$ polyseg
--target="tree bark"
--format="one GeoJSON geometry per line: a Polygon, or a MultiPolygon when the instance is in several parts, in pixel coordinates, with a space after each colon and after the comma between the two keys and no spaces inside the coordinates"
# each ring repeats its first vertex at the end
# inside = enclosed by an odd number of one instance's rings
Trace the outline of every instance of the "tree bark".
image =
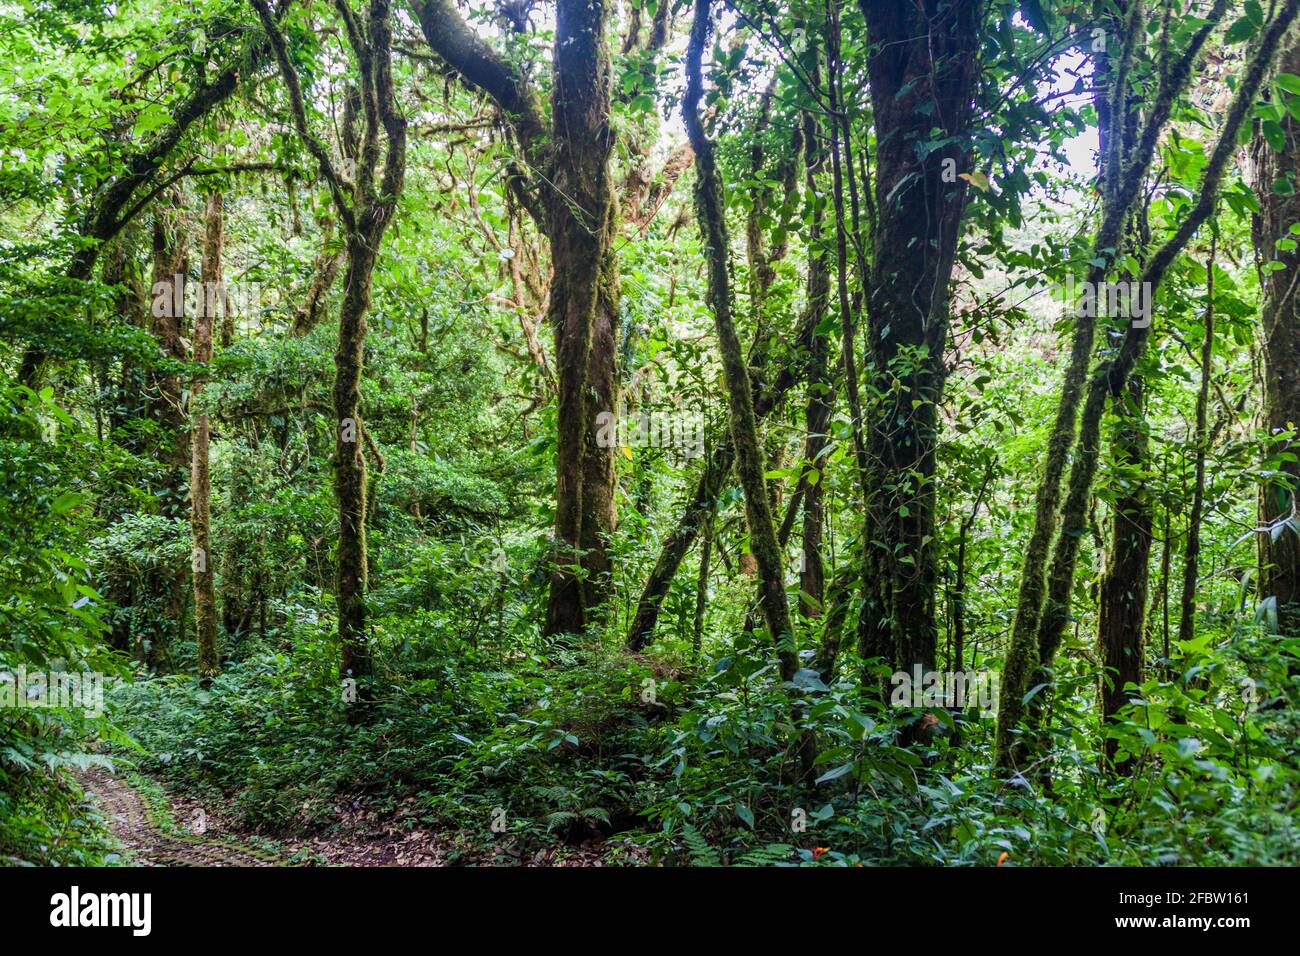
{"type": "MultiPolygon", "coordinates": [[[[557,424],[557,496],[554,567],[544,629],[547,634],[582,633],[588,621],[588,600],[600,590],[599,580],[587,589],[582,581],[584,543],[598,547],[599,517],[612,511],[612,457],[584,454],[595,445],[594,404],[612,400],[613,382],[603,374],[613,366],[592,373],[589,364],[594,345],[602,350],[612,345],[615,316],[608,299],[615,209],[609,165],[614,140],[610,122],[610,66],[606,47],[607,9],[604,0],[560,0],[557,10],[552,110],[554,151],[545,204],[554,275],[548,316],[555,334],[559,385],[557,424]],[[584,488],[589,473],[595,484],[584,488]],[[609,501],[601,494],[608,487],[609,501]]],[[[605,575],[597,554],[589,552],[584,564],[598,580],[605,575]]]]}
{"type": "MultiPolygon", "coordinates": [[[[1290,237],[1289,226],[1300,219],[1300,191],[1282,196],[1272,188],[1277,180],[1291,176],[1293,183],[1300,182],[1300,124],[1288,114],[1280,121],[1285,135],[1284,149],[1275,152],[1260,135],[1254,145],[1257,196],[1262,210],[1255,216],[1252,230],[1258,262],[1280,261],[1285,268],[1262,275],[1262,323],[1264,399],[1263,424],[1271,436],[1290,435],[1300,426],[1300,308],[1297,303],[1297,273],[1300,269],[1300,251],[1279,249],[1278,241],[1290,237]]],[[[1300,455],[1300,439],[1279,437],[1267,453],[1277,474],[1260,489],[1258,512],[1260,531],[1258,538],[1261,599],[1276,599],[1277,633],[1289,637],[1300,637],[1300,515],[1296,504],[1300,486],[1300,462],[1279,459],[1284,452],[1300,455]]],[[[1280,58],[1278,69],[1284,72],[1300,71],[1300,42],[1293,40],[1280,58]]]]}
{"type": "Polygon", "coordinates": [[[339,515],[336,594],[341,677],[358,681],[358,698],[367,696],[365,683],[372,671],[372,652],[366,635],[368,568],[366,541],[367,484],[363,440],[366,434],[360,411],[360,392],[374,264],[386,229],[395,213],[405,178],[406,120],[397,111],[391,69],[391,13],[388,0],[370,0],[364,28],[345,0],[336,3],[345,34],[359,66],[363,125],[355,181],[350,184],[338,174],[323,143],[309,131],[301,86],[285,44],[264,0],[250,0],[270,39],[288,93],[295,127],[328,185],[346,237],[346,267],[333,390],[333,408],[337,424],[334,467],[334,486],[339,515]]]}
{"type": "Polygon", "coordinates": [[[209,366],[213,357],[214,326],[217,311],[225,312],[225,297],[222,293],[222,255],[224,216],[224,196],[215,190],[207,196],[205,215],[205,231],[201,270],[203,293],[195,319],[194,338],[194,363],[199,367],[191,387],[192,402],[196,408],[192,446],[191,491],[192,568],[194,576],[194,604],[199,678],[206,684],[219,673],[220,661],[217,647],[215,579],[216,561],[211,548],[211,492],[209,460],[209,418],[201,403],[209,366]]]}
{"type": "Polygon", "coordinates": [[[868,67],[876,135],[875,205],[878,211],[868,299],[868,348],[872,377],[886,398],[873,416],[868,451],[874,490],[871,515],[876,528],[871,538],[883,543],[874,559],[888,585],[884,592],[893,645],[892,661],[897,668],[931,670],[935,666],[937,635],[935,598],[938,576],[935,546],[935,485],[938,409],[943,393],[950,282],[967,194],[965,182],[944,177],[945,165],[961,170],[966,164],[979,52],[982,5],[972,0],[927,0],[913,4],[861,3],[874,49],[868,67]],[[936,125],[949,144],[922,153],[917,147],[931,138],[936,125]]]}
{"type": "MultiPolygon", "coordinates": [[[[182,380],[175,366],[188,360],[184,337],[184,287],[187,269],[187,246],[184,234],[184,216],[179,189],[171,189],[156,204],[153,223],[152,332],[164,358],[171,366],[151,374],[150,415],[160,424],[163,443],[158,453],[162,476],[158,492],[159,515],[173,519],[188,519],[186,478],[190,463],[189,424],[184,404],[182,380]]],[[[173,566],[157,569],[149,590],[162,599],[162,615],[154,625],[145,659],[158,671],[168,667],[170,641],[182,637],[184,600],[187,589],[188,562],[181,560],[173,566]]]]}
{"type": "Polygon", "coordinates": [[[340,315],[333,392],[334,416],[339,425],[336,433],[334,486],[340,521],[337,563],[338,630],[341,647],[341,674],[358,680],[369,676],[373,667],[366,635],[366,596],[368,577],[366,534],[366,463],[360,436],[360,385],[363,371],[366,318],[370,305],[372,278],[375,256],[368,238],[358,233],[348,237],[346,277],[340,315]]]}
{"type": "MultiPolygon", "coordinates": [[[[1152,515],[1145,475],[1149,457],[1140,378],[1130,378],[1127,397],[1120,401],[1119,419],[1112,445],[1117,467],[1131,469],[1138,473],[1125,476],[1124,491],[1113,505],[1111,543],[1099,589],[1098,640],[1103,669],[1101,680],[1102,721],[1109,722],[1132,699],[1125,685],[1143,683],[1144,621],[1147,605],[1149,560],[1152,543],[1152,515]]],[[[1126,775],[1131,765],[1113,765],[1118,741],[1107,737],[1104,742],[1105,764],[1115,772],[1126,775]]]]}
{"type": "Polygon", "coordinates": [[[781,556],[763,475],[763,460],[748,370],[732,318],[732,294],[728,256],[729,248],[720,180],[711,142],[705,134],[698,108],[703,95],[702,54],[711,29],[709,0],[697,0],[686,57],[687,85],[682,107],[685,124],[696,158],[697,177],[695,199],[702,237],[707,251],[708,301],[714,315],[730,406],[732,440],[736,454],[736,465],[744,496],[752,550],[758,563],[762,612],[771,638],[777,645],[783,679],[792,679],[799,663],[793,645],[794,636],[784,586],[781,556]]]}

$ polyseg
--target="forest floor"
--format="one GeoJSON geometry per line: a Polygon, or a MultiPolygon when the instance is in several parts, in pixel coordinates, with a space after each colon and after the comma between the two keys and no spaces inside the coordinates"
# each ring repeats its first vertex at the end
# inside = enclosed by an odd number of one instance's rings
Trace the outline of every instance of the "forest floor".
{"type": "Polygon", "coordinates": [[[336,807],[341,823],[333,832],[304,839],[269,840],[251,833],[189,796],[166,791],[156,784],[134,785],[131,781],[101,768],[78,774],[79,782],[103,816],[108,831],[122,849],[125,865],[166,867],[327,865],[351,867],[481,865],[532,866],[599,866],[605,863],[600,846],[551,847],[533,854],[520,854],[505,846],[477,848],[468,852],[446,835],[407,824],[400,815],[377,817],[363,810],[359,800],[336,807]],[[153,791],[148,797],[142,789],[153,791]]]}

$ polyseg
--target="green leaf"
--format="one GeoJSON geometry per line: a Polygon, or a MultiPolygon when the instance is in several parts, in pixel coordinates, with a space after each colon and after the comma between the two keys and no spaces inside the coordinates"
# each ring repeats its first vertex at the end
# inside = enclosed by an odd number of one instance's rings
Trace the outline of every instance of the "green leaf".
{"type": "Polygon", "coordinates": [[[64,514],[82,503],[86,500],[85,496],[75,492],[64,492],[55,499],[52,506],[54,513],[59,515],[64,514]]]}
{"type": "Polygon", "coordinates": [[[1233,23],[1225,35],[1225,43],[1232,44],[1243,42],[1254,36],[1257,28],[1248,17],[1242,17],[1233,23]]]}
{"type": "Polygon", "coordinates": [[[1285,149],[1286,143],[1285,133],[1280,124],[1273,120],[1266,120],[1261,123],[1261,132],[1268,145],[1276,152],[1281,152],[1285,149]]]}
{"type": "Polygon", "coordinates": [[[827,772],[816,778],[815,782],[818,783],[826,782],[837,779],[851,772],[854,765],[851,763],[845,763],[827,772]]]}
{"type": "Polygon", "coordinates": [[[735,806],[735,811],[737,815],[750,829],[754,829],[755,821],[753,813],[744,803],[737,802],[735,806]]]}

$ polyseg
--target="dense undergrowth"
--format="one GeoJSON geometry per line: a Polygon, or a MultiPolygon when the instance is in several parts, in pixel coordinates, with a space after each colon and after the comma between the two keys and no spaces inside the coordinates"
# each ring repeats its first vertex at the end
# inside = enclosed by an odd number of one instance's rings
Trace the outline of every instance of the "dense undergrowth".
{"type": "Polygon", "coordinates": [[[815,863],[819,865],[1279,864],[1300,862],[1296,722],[1266,691],[1242,695],[1242,663],[1249,660],[1258,688],[1283,685],[1286,665],[1274,644],[1248,634],[1189,656],[1170,680],[1151,679],[1122,731],[1121,751],[1135,755],[1138,769],[1131,778],[1108,777],[1097,768],[1097,728],[1085,701],[1093,684],[1081,667],[1061,681],[1075,693],[1058,695],[1050,793],[1037,781],[996,776],[984,759],[993,722],[975,712],[947,714],[915,746],[899,746],[906,718],[864,699],[853,681],[824,686],[809,670],[784,687],[758,641],[692,666],[684,653],[637,657],[592,646],[485,652],[448,636],[422,636],[413,624],[383,659],[375,699],[356,716],[340,697],[329,643],[299,633],[228,668],[209,690],[181,675],[121,685],[112,695],[124,725],[144,748],[140,768],[202,796],[218,797],[248,825],[272,832],[337,832],[339,802],[361,796],[367,809],[383,815],[403,806],[409,819],[454,838],[460,847],[532,849],[553,842],[600,841],[612,862],[630,855],[667,864],[815,863]],[[804,704],[819,742],[812,777],[800,773],[790,691],[804,704]]]}
{"type": "Polygon", "coordinates": [[[31,706],[36,697],[50,692],[46,685],[28,687],[27,674],[86,672],[126,676],[126,665],[100,642],[104,630],[87,562],[79,554],[79,541],[93,523],[78,508],[85,497],[65,489],[61,470],[83,467],[91,445],[79,437],[69,417],[53,400],[50,390],[0,389],[0,500],[7,502],[0,517],[0,635],[0,694],[4,705],[0,710],[0,865],[47,861],[86,865],[102,862],[106,848],[102,832],[87,812],[83,795],[72,779],[72,771],[108,762],[108,756],[90,751],[92,740],[127,743],[105,712],[87,708],[31,706]],[[66,428],[70,439],[59,444],[45,439],[52,430],[66,428]]]}

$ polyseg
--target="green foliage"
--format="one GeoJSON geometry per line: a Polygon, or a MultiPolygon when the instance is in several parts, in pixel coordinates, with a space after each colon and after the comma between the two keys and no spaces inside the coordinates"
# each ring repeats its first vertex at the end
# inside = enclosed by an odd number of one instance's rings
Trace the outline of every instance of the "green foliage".
{"type": "Polygon", "coordinates": [[[102,599],[92,586],[90,567],[77,553],[94,520],[86,506],[85,480],[95,450],[46,388],[37,394],[21,387],[0,390],[0,494],[0,628],[0,816],[0,860],[10,864],[89,864],[101,861],[104,848],[97,831],[84,812],[81,793],[68,771],[106,763],[105,757],[88,751],[95,736],[119,737],[105,712],[95,710],[91,696],[62,701],[54,696],[54,674],[97,674],[100,682],[125,675],[123,665],[101,643],[104,631],[102,599]],[[34,688],[37,674],[47,682],[43,691],[34,688]]]}

